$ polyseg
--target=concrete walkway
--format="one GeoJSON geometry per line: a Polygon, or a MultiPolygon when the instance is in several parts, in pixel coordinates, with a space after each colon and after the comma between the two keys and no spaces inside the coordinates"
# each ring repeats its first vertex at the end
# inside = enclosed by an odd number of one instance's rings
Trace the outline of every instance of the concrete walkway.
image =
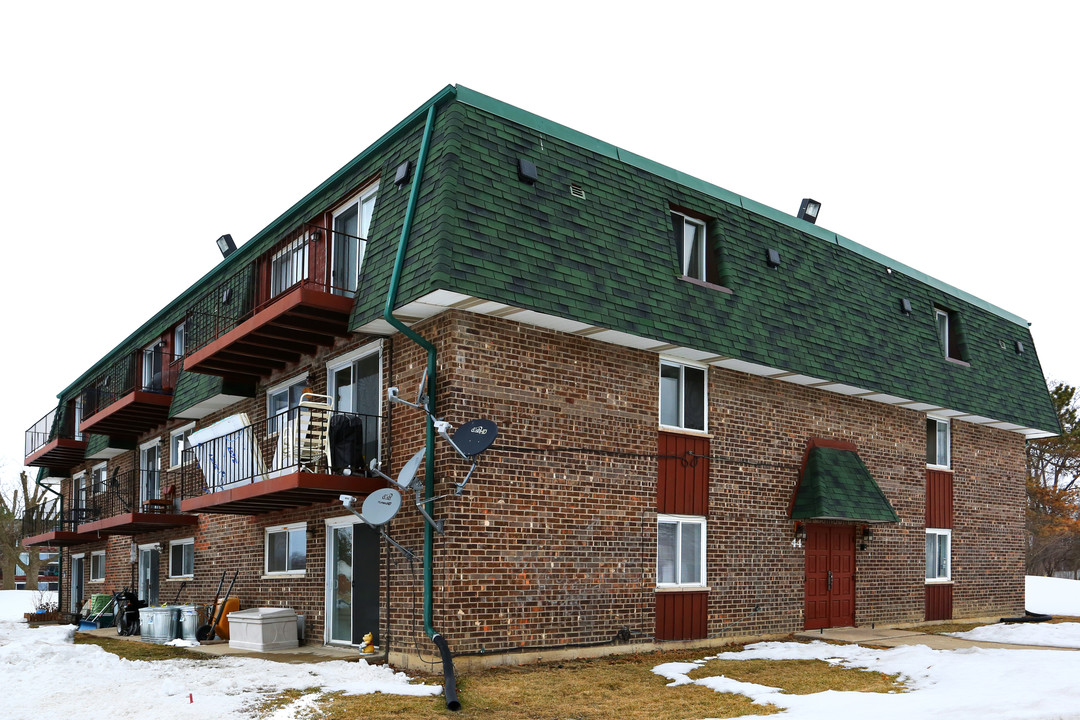
{"type": "MultiPolygon", "coordinates": [[[[249,657],[294,664],[330,661],[334,660],[357,661],[361,658],[372,664],[381,664],[385,662],[385,654],[374,653],[361,656],[358,649],[354,647],[349,648],[312,644],[307,644],[294,648],[261,652],[232,648],[226,640],[217,639],[193,646],[181,646],[185,649],[198,653],[221,656],[249,657]]],[[[118,639],[124,641],[143,642],[140,636],[120,636],[114,628],[101,628],[92,630],[78,630],[81,634],[118,639]]]]}
{"type": "Polygon", "coordinates": [[[972,641],[946,635],[922,633],[917,630],[908,630],[889,628],[872,629],[868,628],[831,628],[818,631],[805,631],[794,635],[797,639],[818,640],[887,647],[895,647],[905,645],[924,645],[932,649],[949,650],[972,648],[1019,649],[1034,649],[1075,651],[1075,649],[1054,647],[1012,644],[996,642],[972,641]]]}

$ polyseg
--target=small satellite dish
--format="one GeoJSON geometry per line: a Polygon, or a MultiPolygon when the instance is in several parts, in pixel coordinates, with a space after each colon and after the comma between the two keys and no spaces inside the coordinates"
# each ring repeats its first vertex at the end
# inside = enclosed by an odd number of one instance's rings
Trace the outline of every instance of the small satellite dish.
{"type": "Polygon", "coordinates": [[[426,446],[420,449],[406,464],[395,481],[398,486],[405,490],[410,488],[424,458],[426,450],[426,446]]]}
{"type": "Polygon", "coordinates": [[[453,442],[463,455],[471,458],[487,450],[498,436],[498,429],[495,423],[487,419],[475,419],[465,423],[456,430],[453,436],[453,442]]]}
{"type": "Polygon", "coordinates": [[[389,522],[397,513],[401,506],[402,500],[400,493],[394,488],[384,488],[371,493],[364,501],[361,512],[364,519],[372,525],[381,526],[389,522]]]}

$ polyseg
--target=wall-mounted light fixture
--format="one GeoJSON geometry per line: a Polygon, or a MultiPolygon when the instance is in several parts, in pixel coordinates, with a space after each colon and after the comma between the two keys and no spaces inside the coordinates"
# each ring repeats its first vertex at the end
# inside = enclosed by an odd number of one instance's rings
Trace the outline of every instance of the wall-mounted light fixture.
{"type": "Polygon", "coordinates": [[[769,267],[774,268],[779,267],[781,263],[780,255],[778,251],[771,248],[767,250],[767,263],[769,267]]]}
{"type": "Polygon", "coordinates": [[[804,198],[801,202],[797,217],[815,225],[819,214],[821,205],[819,202],[809,198],[804,198]]]}
{"type": "Polygon", "coordinates": [[[216,242],[219,249],[222,254],[223,258],[228,258],[236,249],[235,244],[230,234],[224,234],[218,238],[216,242]]]}
{"type": "Polygon", "coordinates": [[[412,167],[411,161],[407,160],[399,165],[396,170],[394,184],[399,187],[406,183],[408,180],[412,167]]]}
{"type": "Polygon", "coordinates": [[[799,548],[803,547],[803,545],[806,539],[807,535],[804,523],[796,522],[792,541],[792,547],[799,548]]]}
{"type": "Polygon", "coordinates": [[[866,550],[873,538],[873,533],[869,525],[863,525],[860,536],[859,547],[860,550],[866,550]]]}
{"type": "Polygon", "coordinates": [[[909,298],[901,298],[901,310],[903,314],[909,315],[913,312],[912,304],[909,298]]]}

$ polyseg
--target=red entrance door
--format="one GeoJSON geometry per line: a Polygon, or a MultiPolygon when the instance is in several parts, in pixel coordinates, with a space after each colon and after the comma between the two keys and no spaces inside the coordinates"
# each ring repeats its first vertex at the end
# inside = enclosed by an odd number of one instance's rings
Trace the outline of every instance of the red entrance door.
{"type": "Polygon", "coordinates": [[[806,545],[805,602],[805,626],[806,630],[833,627],[854,626],[855,585],[854,580],[855,550],[853,526],[808,525],[806,545]]]}

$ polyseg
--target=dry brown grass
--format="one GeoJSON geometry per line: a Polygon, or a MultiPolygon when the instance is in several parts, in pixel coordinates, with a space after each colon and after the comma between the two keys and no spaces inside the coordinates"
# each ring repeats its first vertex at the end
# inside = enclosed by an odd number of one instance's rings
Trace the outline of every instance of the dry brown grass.
{"type": "Polygon", "coordinates": [[[799,695],[812,694],[828,690],[885,693],[906,690],[897,675],[887,675],[882,673],[841,667],[819,660],[793,660],[785,661],[763,660],[710,660],[700,668],[689,673],[690,678],[697,679],[722,675],[735,680],[773,687],[782,688],[785,693],[799,695]]]}
{"type": "Polygon", "coordinates": [[[118,638],[96,636],[83,633],[75,633],[74,643],[96,645],[117,656],[131,660],[141,660],[152,661],[182,658],[196,660],[204,660],[214,656],[194,652],[185,648],[128,640],[122,640],[118,638]]]}

